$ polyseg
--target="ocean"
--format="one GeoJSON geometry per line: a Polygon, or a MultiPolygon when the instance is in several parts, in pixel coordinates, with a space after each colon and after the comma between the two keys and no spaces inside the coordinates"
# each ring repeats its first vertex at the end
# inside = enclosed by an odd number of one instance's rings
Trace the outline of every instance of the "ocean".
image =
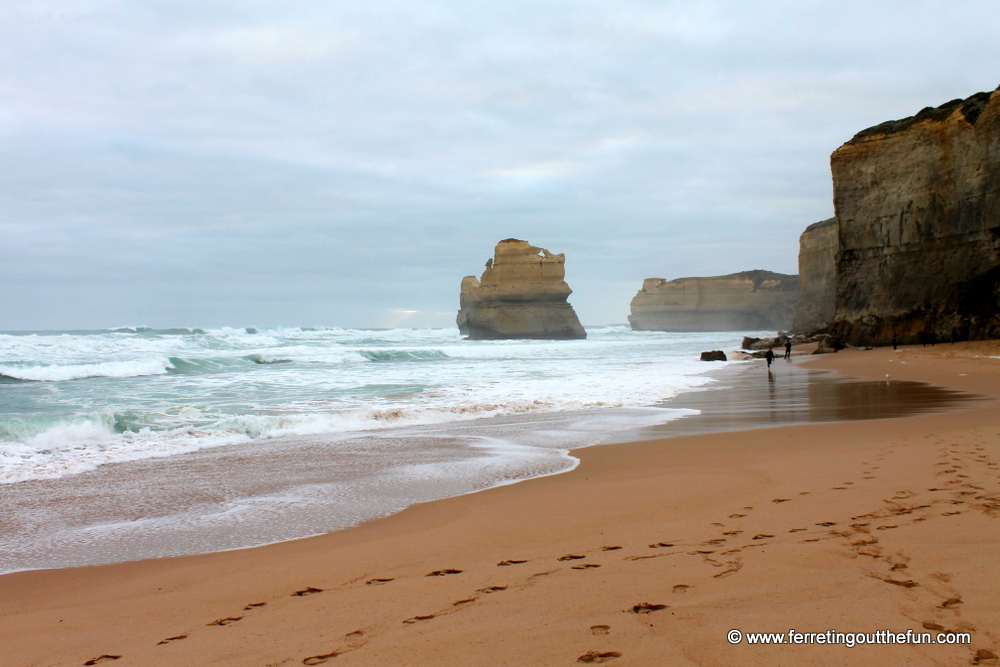
{"type": "Polygon", "coordinates": [[[740,334],[636,332],[625,326],[589,327],[586,341],[468,341],[454,329],[240,328],[26,332],[0,334],[0,508],[0,572],[97,563],[240,548],[317,534],[395,512],[411,504],[572,469],[577,463],[568,450],[610,441],[622,431],[665,423],[697,411],[658,406],[663,400],[712,383],[707,371],[727,364],[699,362],[701,350],[738,348],[740,334]]]}

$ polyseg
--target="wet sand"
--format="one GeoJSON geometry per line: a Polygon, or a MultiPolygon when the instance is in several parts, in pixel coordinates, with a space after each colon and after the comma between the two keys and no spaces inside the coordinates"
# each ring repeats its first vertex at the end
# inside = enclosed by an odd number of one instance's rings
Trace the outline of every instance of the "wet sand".
{"type": "MultiPolygon", "coordinates": [[[[886,377],[987,396],[950,411],[878,420],[802,424],[669,437],[578,450],[581,465],[568,473],[415,506],[390,517],[322,536],[240,551],[64,570],[25,572],[0,577],[0,641],[10,665],[297,665],[301,664],[538,665],[607,663],[617,665],[996,664],[1000,554],[996,527],[1000,512],[1000,358],[1000,344],[990,343],[845,352],[808,361],[884,385],[886,377]],[[755,632],[963,631],[971,633],[971,645],[755,646],[727,642],[728,631],[755,632]]],[[[873,385],[856,396],[858,405],[870,402],[873,385]]],[[[789,379],[774,369],[776,388],[789,379]]],[[[735,410],[716,400],[722,415],[735,410]]],[[[759,391],[768,391],[763,369],[759,391]]]]}

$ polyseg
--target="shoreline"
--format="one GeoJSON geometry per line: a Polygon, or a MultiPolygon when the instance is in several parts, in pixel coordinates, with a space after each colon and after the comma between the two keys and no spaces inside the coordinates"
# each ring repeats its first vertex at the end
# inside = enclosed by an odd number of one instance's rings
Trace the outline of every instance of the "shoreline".
{"type": "Polygon", "coordinates": [[[397,513],[410,505],[476,493],[496,487],[568,472],[580,463],[572,453],[592,446],[792,424],[877,418],[953,408],[975,398],[915,382],[874,383],[863,388],[858,381],[802,367],[803,356],[792,361],[778,360],[772,373],[763,374],[763,362],[731,364],[701,372],[706,381],[650,406],[534,413],[356,434],[334,434],[261,441],[193,452],[174,457],[111,463],[86,473],[53,480],[31,480],[0,489],[0,511],[7,519],[0,541],[0,574],[232,551],[318,536],[397,513]],[[373,477],[367,459],[346,460],[331,443],[377,441],[381,456],[447,467],[450,472],[423,479],[373,477]],[[503,459],[505,447],[525,451],[503,459]],[[867,402],[878,403],[877,414],[865,409],[867,402]],[[661,419],[676,411],[697,413],[661,419]],[[766,377],[767,393],[757,392],[766,377]],[[352,488],[361,491],[361,497],[351,498],[352,488]],[[81,505],[76,498],[93,500],[81,505]],[[484,444],[495,439],[501,446],[484,444]]]}
{"type": "MultiPolygon", "coordinates": [[[[924,381],[993,398],[965,409],[906,418],[799,425],[595,446],[573,451],[581,463],[572,471],[413,506],[397,514],[329,534],[245,550],[63,570],[30,571],[0,576],[0,608],[14,664],[79,664],[103,656],[122,655],[113,664],[318,664],[322,655],[337,652],[337,664],[571,664],[591,651],[621,665],[655,661],[683,664],[797,664],[804,659],[846,660],[845,647],[753,647],[728,645],[722,626],[743,621],[746,630],[777,631],[777,621],[811,631],[878,629],[966,623],[975,626],[973,648],[996,651],[996,616],[987,603],[996,583],[969,583],[978,567],[989,581],[997,550],[983,535],[992,525],[991,508],[945,516],[935,495],[965,492],[919,490],[941,448],[959,447],[958,457],[977,473],[974,495],[995,495],[1000,361],[969,357],[980,347],[998,355],[996,343],[902,349],[892,362],[886,349],[825,356],[805,363],[876,380],[889,363],[894,379],[924,381]],[[932,503],[910,513],[935,515],[880,531],[849,527],[852,517],[920,503],[909,499],[930,494],[932,503]],[[971,552],[956,554],[947,539],[928,542],[927,527],[949,535],[945,520],[961,526],[953,544],[976,543],[971,552]],[[931,591],[963,601],[941,609],[928,603],[921,619],[914,610],[931,591]],[[836,515],[839,537],[816,525],[819,515],[836,515]],[[886,583],[899,564],[915,587],[886,583]],[[648,615],[625,611],[644,602],[669,606],[648,615]],[[878,458],[900,460],[884,473],[872,470],[878,458]],[[917,574],[917,554],[939,567],[917,574]],[[952,436],[959,444],[928,442],[931,434],[952,436]],[[906,564],[887,543],[902,539],[906,564]],[[768,591],[777,584],[782,604],[775,606],[768,591]],[[827,603],[826,616],[816,608],[816,593],[827,603]],[[463,570],[428,578],[429,571],[463,570]],[[898,457],[904,441],[913,456],[898,457]],[[44,642],[57,627],[61,640],[44,642]]],[[[969,660],[971,647],[896,647],[851,648],[852,664],[875,664],[897,656],[937,665],[969,660]]],[[[957,471],[952,489],[965,484],[957,471]]]]}

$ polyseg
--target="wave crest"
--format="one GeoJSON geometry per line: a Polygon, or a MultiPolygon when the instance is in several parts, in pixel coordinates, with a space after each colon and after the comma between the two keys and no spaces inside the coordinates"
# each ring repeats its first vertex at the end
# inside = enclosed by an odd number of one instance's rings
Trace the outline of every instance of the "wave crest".
{"type": "Polygon", "coordinates": [[[16,380],[47,382],[55,382],[97,377],[122,378],[165,374],[174,367],[167,358],[124,361],[112,361],[88,364],[51,365],[7,364],[0,365],[0,376],[16,380]]]}

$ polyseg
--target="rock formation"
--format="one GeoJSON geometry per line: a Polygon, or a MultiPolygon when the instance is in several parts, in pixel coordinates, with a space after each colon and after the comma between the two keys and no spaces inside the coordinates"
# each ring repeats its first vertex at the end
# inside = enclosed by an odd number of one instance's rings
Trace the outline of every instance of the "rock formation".
{"type": "Polygon", "coordinates": [[[831,160],[839,244],[836,262],[836,284],[832,334],[853,345],[888,344],[895,330],[901,342],[918,342],[922,334],[949,340],[954,329],[960,338],[1000,338],[1000,92],[978,94],[921,111],[918,115],[865,129],[833,153],[831,160]]]}
{"type": "Polygon", "coordinates": [[[799,276],[756,270],[715,277],[683,278],[668,281],[660,278],[648,278],[631,302],[630,324],[634,330],[692,331],[769,330],[786,329],[791,325],[799,296],[799,276]]]}
{"type": "Polygon", "coordinates": [[[836,255],[839,244],[839,230],[836,217],[826,220],[809,225],[800,237],[800,247],[798,259],[799,274],[801,282],[800,296],[792,329],[798,332],[810,332],[823,329],[833,321],[836,289],[836,273],[835,269],[836,255]]]}
{"type": "Polygon", "coordinates": [[[547,250],[517,239],[506,239],[496,245],[494,258],[486,262],[486,270],[478,280],[473,276],[464,277],[461,284],[460,305],[457,321],[460,331],[471,339],[572,339],[585,338],[586,334],[567,298],[572,292],[565,280],[565,254],[554,255],[547,250]]]}

